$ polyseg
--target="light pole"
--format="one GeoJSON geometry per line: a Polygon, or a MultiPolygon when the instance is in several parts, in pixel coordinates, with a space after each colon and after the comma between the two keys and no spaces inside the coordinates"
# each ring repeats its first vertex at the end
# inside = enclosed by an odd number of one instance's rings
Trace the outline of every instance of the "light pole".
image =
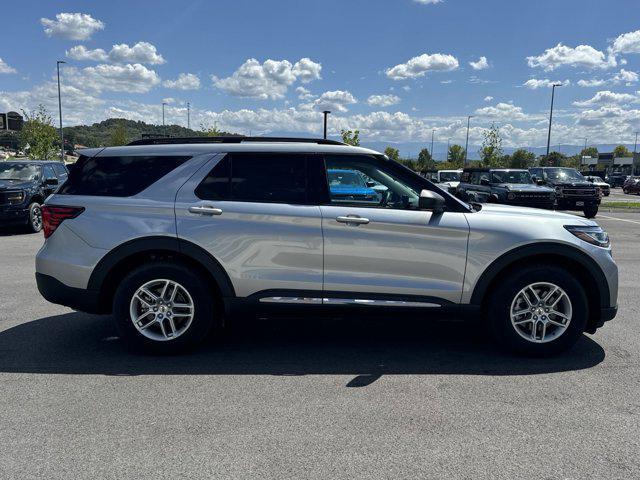
{"type": "Polygon", "coordinates": [[[191,103],[187,102],[187,128],[190,129],[190,104],[191,103]]]}
{"type": "Polygon", "coordinates": [[[323,138],[326,139],[327,139],[327,130],[328,116],[331,112],[327,110],[325,110],[324,112],[323,110],[324,120],[324,127],[323,129],[324,133],[323,138]]]}
{"type": "Polygon", "coordinates": [[[450,138],[448,138],[447,143],[446,157],[446,161],[449,161],[449,157],[450,143],[450,138]]]}
{"type": "Polygon", "coordinates": [[[549,119],[548,138],[547,144],[546,155],[548,158],[550,147],[551,130],[552,124],[552,119],[553,111],[554,99],[555,89],[556,87],[560,87],[563,85],[560,83],[556,84],[552,84],[552,95],[551,100],[550,115],[549,119]]]}
{"type": "Polygon", "coordinates": [[[162,102],[162,122],[163,128],[165,125],[165,107],[166,103],[164,102],[162,102]]]}
{"type": "Polygon", "coordinates": [[[60,75],[60,64],[64,64],[67,62],[58,60],[56,63],[57,73],[58,98],[59,102],[59,116],[60,138],[61,146],[60,155],[61,161],[64,162],[64,139],[62,123],[62,117],[61,98],[60,75]]]}
{"type": "Polygon", "coordinates": [[[635,132],[635,136],[634,151],[634,155],[637,151],[638,136],[639,132],[635,132]]]}
{"type": "Polygon", "coordinates": [[[468,116],[467,129],[466,138],[465,149],[465,153],[463,165],[464,166],[466,167],[467,162],[468,148],[469,132],[470,128],[470,119],[474,117],[470,115],[468,116]]]}
{"type": "Polygon", "coordinates": [[[432,130],[431,148],[431,152],[430,153],[432,161],[434,158],[433,150],[434,146],[434,139],[435,129],[432,130]]]}

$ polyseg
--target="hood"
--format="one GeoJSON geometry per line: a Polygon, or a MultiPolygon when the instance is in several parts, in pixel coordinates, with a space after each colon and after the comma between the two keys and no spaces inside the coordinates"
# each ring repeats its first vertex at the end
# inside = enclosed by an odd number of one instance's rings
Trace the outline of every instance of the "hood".
{"type": "Polygon", "coordinates": [[[531,221],[558,221],[572,224],[592,226],[597,224],[596,222],[574,215],[562,212],[525,207],[514,206],[498,204],[482,204],[482,209],[475,214],[484,215],[495,215],[503,217],[519,217],[531,221]]]}
{"type": "Polygon", "coordinates": [[[445,185],[453,188],[457,188],[459,186],[460,182],[461,181],[445,181],[447,182],[443,182],[440,184],[445,185]]]}
{"type": "Polygon", "coordinates": [[[23,189],[32,188],[33,182],[21,180],[0,179],[0,190],[4,190],[23,189]]]}
{"type": "Polygon", "coordinates": [[[547,187],[534,184],[503,184],[505,183],[496,185],[496,186],[507,189],[513,192],[535,192],[550,193],[555,191],[554,189],[547,187]]]}
{"type": "Polygon", "coordinates": [[[573,187],[592,187],[593,185],[592,183],[585,180],[586,181],[568,182],[554,182],[553,184],[554,186],[573,187]]]}

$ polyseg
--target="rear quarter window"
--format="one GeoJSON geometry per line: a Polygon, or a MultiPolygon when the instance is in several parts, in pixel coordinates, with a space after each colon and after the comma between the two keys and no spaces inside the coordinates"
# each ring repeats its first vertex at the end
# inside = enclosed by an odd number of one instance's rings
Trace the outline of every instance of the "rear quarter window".
{"type": "Polygon", "coordinates": [[[107,196],[124,197],[136,195],[191,158],[187,156],[104,156],[102,157],[81,157],[71,170],[67,180],[57,193],[71,195],[107,196]]]}

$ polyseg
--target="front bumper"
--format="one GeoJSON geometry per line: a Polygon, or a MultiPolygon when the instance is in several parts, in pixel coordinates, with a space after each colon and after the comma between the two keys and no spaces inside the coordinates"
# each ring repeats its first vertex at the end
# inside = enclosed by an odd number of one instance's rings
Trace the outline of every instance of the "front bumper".
{"type": "Polygon", "coordinates": [[[586,207],[592,207],[599,206],[601,202],[600,198],[592,198],[594,197],[582,198],[579,197],[575,198],[570,198],[557,198],[557,203],[558,209],[565,210],[581,210],[586,207]],[[582,203],[582,206],[577,204],[582,203]]]}
{"type": "Polygon", "coordinates": [[[42,296],[49,302],[69,307],[76,310],[91,313],[105,313],[105,309],[101,307],[99,292],[96,291],[70,287],[51,276],[36,272],[36,281],[38,289],[42,296]]]}
{"type": "Polygon", "coordinates": [[[29,218],[29,209],[24,207],[2,206],[0,209],[0,223],[1,225],[22,223],[26,223],[29,218]]]}

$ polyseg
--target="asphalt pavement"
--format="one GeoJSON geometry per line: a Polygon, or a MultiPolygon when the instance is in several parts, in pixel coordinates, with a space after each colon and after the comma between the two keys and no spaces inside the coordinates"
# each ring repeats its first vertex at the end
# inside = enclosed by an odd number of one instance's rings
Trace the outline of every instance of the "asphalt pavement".
{"type": "Polygon", "coordinates": [[[466,324],[390,319],[245,320],[221,338],[213,339],[195,353],[176,357],[156,357],[131,354],[122,349],[110,318],[84,314],[47,303],[38,294],[34,280],[34,256],[42,242],[42,235],[0,232],[0,479],[61,478],[165,479],[172,478],[296,478],[636,479],[640,477],[640,293],[640,213],[607,213],[596,218],[609,231],[620,270],[620,314],[594,335],[585,335],[571,352],[553,359],[521,359],[504,354],[466,324]]]}

